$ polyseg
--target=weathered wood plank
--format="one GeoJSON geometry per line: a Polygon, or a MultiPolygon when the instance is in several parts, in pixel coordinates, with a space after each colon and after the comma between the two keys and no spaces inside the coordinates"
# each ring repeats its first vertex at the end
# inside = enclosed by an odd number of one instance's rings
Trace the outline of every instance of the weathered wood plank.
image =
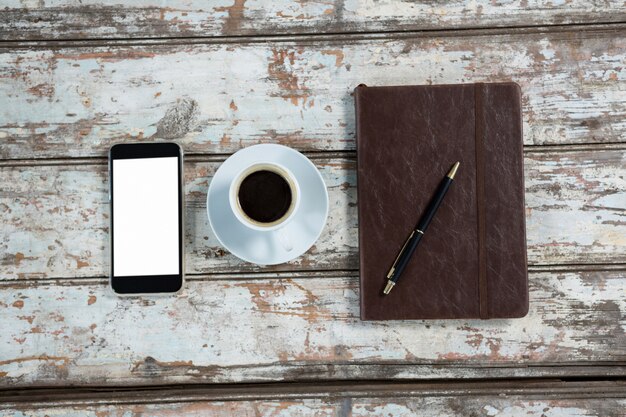
{"type": "Polygon", "coordinates": [[[529,152],[525,157],[526,196],[528,259],[530,264],[573,263],[626,263],[626,151],[588,151],[557,153],[529,152]]]}
{"type": "Polygon", "coordinates": [[[487,397],[469,397],[457,398],[449,396],[430,398],[349,398],[299,399],[279,401],[275,400],[242,401],[234,402],[206,402],[190,403],[178,402],[154,404],[73,406],[42,408],[23,407],[0,410],[0,416],[23,417],[49,417],[50,415],[71,417],[140,416],[203,416],[228,417],[232,416],[257,417],[300,416],[334,417],[338,416],[367,417],[375,417],[452,416],[466,417],[471,416],[508,417],[524,415],[548,417],[596,416],[601,417],[625,417],[626,399],[622,398],[569,399],[537,400],[533,399],[500,397],[494,395],[487,397]]]}
{"type": "Polygon", "coordinates": [[[58,39],[220,36],[307,33],[332,33],[516,26],[528,26],[558,24],[619,22],[626,20],[622,2],[614,0],[607,1],[587,0],[565,3],[536,0],[521,2],[503,2],[455,0],[440,4],[424,1],[407,2],[391,0],[373,3],[367,0],[354,0],[347,2],[337,0],[317,1],[278,0],[270,3],[241,0],[222,0],[209,2],[175,0],[165,3],[152,0],[138,0],[121,4],[116,1],[81,1],[59,0],[52,2],[27,2],[15,0],[5,0],[0,18],[0,39],[58,39]]]}
{"type": "MultiPolygon", "coordinates": [[[[367,322],[359,321],[358,277],[191,281],[179,297],[121,299],[110,293],[104,280],[76,282],[68,284],[16,282],[2,284],[0,294],[0,322],[12,324],[0,333],[0,386],[127,385],[144,385],[178,383],[221,383],[284,380],[466,378],[489,375],[509,378],[520,374],[536,376],[560,372],[558,366],[612,364],[623,376],[626,359],[626,304],[624,271],[532,273],[530,277],[530,313],[523,319],[482,321],[478,320],[367,322]]],[[[560,375],[571,375],[564,367],[560,375]]]]}
{"type": "MultiPolygon", "coordinates": [[[[4,229],[0,232],[1,270],[0,279],[23,279],[108,276],[108,230],[107,167],[102,165],[69,165],[0,167],[0,219],[4,229]]],[[[618,149],[607,150],[583,150],[568,152],[527,152],[525,156],[528,258],[530,264],[626,263],[626,151],[618,149]]],[[[315,246],[303,256],[287,264],[262,268],[239,260],[221,247],[210,229],[206,213],[206,190],[218,163],[212,162],[190,162],[186,164],[187,216],[187,272],[192,274],[221,272],[248,271],[358,269],[358,257],[355,162],[353,158],[315,158],[315,162],[321,171],[329,190],[330,210],[328,224],[315,246]]]]}
{"type": "MultiPolygon", "coordinates": [[[[0,167],[0,182],[4,184],[0,194],[0,216],[3,226],[0,236],[0,250],[2,254],[0,280],[10,278],[79,277],[108,276],[109,218],[108,193],[108,174],[106,165],[74,165],[68,166],[0,167]]],[[[209,225],[206,210],[206,194],[209,183],[219,163],[187,163],[185,167],[186,195],[186,265],[189,273],[298,269],[344,269],[357,267],[355,162],[344,159],[316,160],[328,187],[330,203],[329,224],[315,246],[302,257],[288,264],[266,269],[243,262],[226,251],[218,242],[209,225]]]]}
{"type": "Polygon", "coordinates": [[[524,140],[526,144],[554,144],[624,142],[626,135],[626,38],[626,29],[620,26],[616,29],[546,33],[489,34],[468,36],[465,32],[430,37],[393,35],[329,39],[271,40],[261,43],[189,44],[63,48],[4,49],[0,55],[0,156],[4,158],[53,158],[104,156],[111,143],[150,139],[179,139],[189,153],[230,153],[248,145],[270,141],[289,145],[301,150],[351,150],[355,148],[352,88],[361,83],[373,85],[449,83],[514,80],[520,84],[523,94],[524,140]]]}

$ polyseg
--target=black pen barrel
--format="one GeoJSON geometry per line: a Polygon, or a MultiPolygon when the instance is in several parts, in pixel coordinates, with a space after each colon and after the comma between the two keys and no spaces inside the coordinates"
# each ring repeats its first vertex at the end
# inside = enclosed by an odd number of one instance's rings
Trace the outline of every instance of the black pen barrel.
{"type": "Polygon", "coordinates": [[[396,265],[392,280],[394,282],[396,282],[404,270],[416,249],[423,235],[420,233],[415,233],[403,251],[396,265]]]}
{"type": "Polygon", "coordinates": [[[425,232],[429,225],[438,208],[442,202],[445,195],[447,191],[453,180],[447,176],[440,182],[440,183],[434,195],[421,218],[417,226],[417,229],[425,232]]]}

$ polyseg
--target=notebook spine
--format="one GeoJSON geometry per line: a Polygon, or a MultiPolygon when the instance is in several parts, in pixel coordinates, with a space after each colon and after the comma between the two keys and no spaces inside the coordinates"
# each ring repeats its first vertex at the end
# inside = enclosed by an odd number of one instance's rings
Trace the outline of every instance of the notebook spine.
{"type": "MultiPolygon", "coordinates": [[[[366,87],[365,84],[359,84],[354,90],[355,116],[356,117],[355,124],[355,131],[357,155],[357,176],[361,168],[361,162],[359,149],[360,145],[360,118],[359,105],[360,97],[359,90],[366,87]]],[[[362,234],[359,232],[359,263],[361,267],[366,264],[363,258],[363,249],[362,234]]],[[[366,309],[364,302],[364,298],[361,295],[360,300],[360,318],[364,320],[368,319],[365,315],[366,309]]],[[[361,211],[363,206],[358,204],[357,211],[360,222],[363,218],[361,211]]],[[[364,280],[364,273],[359,273],[360,287],[364,288],[363,278],[364,280]]],[[[360,193],[361,187],[357,186],[357,201],[361,201],[360,193]]]]}

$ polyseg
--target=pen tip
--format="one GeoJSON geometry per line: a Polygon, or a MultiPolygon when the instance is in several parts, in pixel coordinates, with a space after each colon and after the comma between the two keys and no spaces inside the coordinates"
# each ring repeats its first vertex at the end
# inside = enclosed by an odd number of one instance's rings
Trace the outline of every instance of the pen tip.
{"type": "Polygon", "coordinates": [[[389,294],[389,293],[396,283],[390,280],[389,280],[383,292],[385,295],[389,294]]]}
{"type": "Polygon", "coordinates": [[[452,167],[448,173],[447,176],[448,178],[453,179],[457,171],[460,164],[461,163],[457,161],[452,167]]]}

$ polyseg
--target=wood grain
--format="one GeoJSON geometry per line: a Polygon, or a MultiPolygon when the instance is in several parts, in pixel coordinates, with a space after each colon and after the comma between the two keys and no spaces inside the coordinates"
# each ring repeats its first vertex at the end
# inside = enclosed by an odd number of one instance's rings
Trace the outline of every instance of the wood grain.
{"type": "Polygon", "coordinates": [[[270,3],[241,0],[220,0],[211,2],[171,0],[166,3],[150,0],[138,0],[125,2],[84,0],[78,3],[70,0],[35,2],[5,0],[0,18],[0,39],[38,39],[143,38],[227,36],[305,33],[334,33],[515,26],[526,26],[580,23],[606,23],[626,20],[622,2],[614,0],[607,1],[587,0],[566,3],[537,0],[521,2],[503,2],[455,0],[436,4],[425,0],[410,2],[389,0],[382,2],[363,0],[342,1],[338,0],[322,1],[275,0],[270,3]]]}
{"type": "Polygon", "coordinates": [[[4,353],[0,365],[0,387],[86,385],[145,385],[181,383],[215,383],[344,379],[410,379],[535,376],[557,373],[568,374],[567,366],[602,364],[615,367],[615,371],[624,375],[626,360],[626,298],[624,294],[625,274],[623,270],[561,273],[539,272],[530,274],[530,312],[526,318],[511,320],[452,320],[364,322],[359,319],[358,276],[319,279],[297,278],[190,281],[181,296],[173,297],[122,299],[112,294],[104,280],[90,280],[42,283],[22,282],[3,283],[0,292],[0,322],[12,324],[0,334],[0,350],[4,353]]]}
{"type": "MultiPolygon", "coordinates": [[[[108,241],[109,213],[106,165],[66,165],[4,167],[0,168],[0,183],[4,184],[0,194],[0,220],[4,226],[0,233],[1,271],[0,279],[27,279],[108,276],[108,241]]],[[[528,258],[530,264],[626,263],[626,152],[621,149],[561,152],[527,152],[525,157],[528,258]]],[[[358,231],[355,158],[317,158],[313,160],[322,173],[329,191],[330,211],[328,222],[322,235],[313,248],[292,262],[272,267],[259,267],[239,260],[221,247],[209,226],[206,213],[206,189],[219,162],[188,162],[185,169],[187,218],[186,232],[187,272],[191,274],[249,272],[254,271],[353,270],[358,268],[358,231]]]]}
{"type": "Polygon", "coordinates": [[[25,396],[23,390],[16,389],[2,390],[0,394],[0,409],[12,409],[29,410],[57,407],[86,409],[90,407],[109,405],[118,407],[127,405],[177,403],[194,403],[269,400],[301,402],[312,399],[365,400],[380,398],[390,402],[421,398],[452,397],[471,399],[497,397],[510,400],[546,400],[621,399],[626,398],[626,382],[608,379],[589,381],[563,381],[552,379],[536,379],[532,380],[459,381],[339,381],[239,384],[222,384],[168,385],[156,387],[97,387],[31,388],[25,396]]]}
{"type": "Polygon", "coordinates": [[[609,381],[577,382],[557,382],[502,381],[497,383],[472,382],[468,383],[376,383],[268,384],[198,387],[164,387],[159,389],[113,390],[101,389],[88,391],[74,388],[63,391],[55,390],[31,390],[26,398],[18,396],[4,397],[0,409],[0,416],[44,416],[48,415],[81,416],[189,415],[296,416],[309,415],[324,416],[383,416],[424,415],[471,416],[485,415],[494,416],[533,415],[570,417],[574,415],[597,416],[623,416],[626,397],[625,384],[609,381]]]}
{"type": "Polygon", "coordinates": [[[620,26],[610,29],[544,33],[481,34],[464,32],[426,37],[422,34],[327,38],[300,38],[296,40],[265,39],[260,43],[114,45],[49,48],[33,46],[0,50],[0,96],[4,97],[0,112],[0,157],[4,159],[55,158],[105,156],[109,146],[116,142],[164,139],[180,141],[187,152],[199,154],[230,153],[248,145],[269,142],[286,144],[300,150],[316,151],[355,150],[354,115],[352,91],[360,82],[370,85],[465,83],[481,81],[515,81],[521,85],[523,96],[524,141],[526,145],[624,142],[626,135],[626,35],[626,28],[620,26]]]}
{"type": "Polygon", "coordinates": [[[365,417],[410,417],[418,415],[423,416],[474,416],[511,417],[523,415],[532,415],[546,417],[569,417],[576,416],[621,417],[625,416],[626,398],[590,399],[537,400],[502,398],[494,395],[487,397],[454,398],[450,396],[431,398],[356,398],[298,399],[281,401],[263,400],[254,401],[186,403],[176,402],[160,404],[81,406],[76,406],[35,409],[30,407],[10,408],[0,411],[0,416],[23,417],[47,417],[57,415],[69,417],[142,416],[216,416],[271,417],[286,416],[301,417],[305,416],[332,417],[340,416],[365,417]]]}
{"type": "Polygon", "coordinates": [[[560,2],[537,0],[514,2],[452,0],[448,2],[385,0],[280,0],[154,1],[4,0],[0,14],[0,354],[0,416],[236,415],[251,416],[367,416],[458,415],[626,416],[626,183],[626,11],[623,0],[560,2]],[[373,323],[359,321],[354,112],[351,93],[355,85],[430,84],[512,80],[520,83],[523,95],[528,255],[530,266],[530,314],[519,320],[406,321],[373,323]],[[266,269],[242,262],[220,247],[206,221],[206,189],[221,160],[244,146],[278,142],[309,153],[329,186],[331,213],[324,235],[307,254],[288,264],[266,269]],[[148,140],[178,140],[192,157],[186,167],[188,284],[178,297],[119,299],[108,290],[108,217],[106,151],[112,143],[148,140]],[[581,383],[545,379],[594,378],[581,383]],[[492,378],[492,383],[469,382],[477,378],[492,378]]]}

